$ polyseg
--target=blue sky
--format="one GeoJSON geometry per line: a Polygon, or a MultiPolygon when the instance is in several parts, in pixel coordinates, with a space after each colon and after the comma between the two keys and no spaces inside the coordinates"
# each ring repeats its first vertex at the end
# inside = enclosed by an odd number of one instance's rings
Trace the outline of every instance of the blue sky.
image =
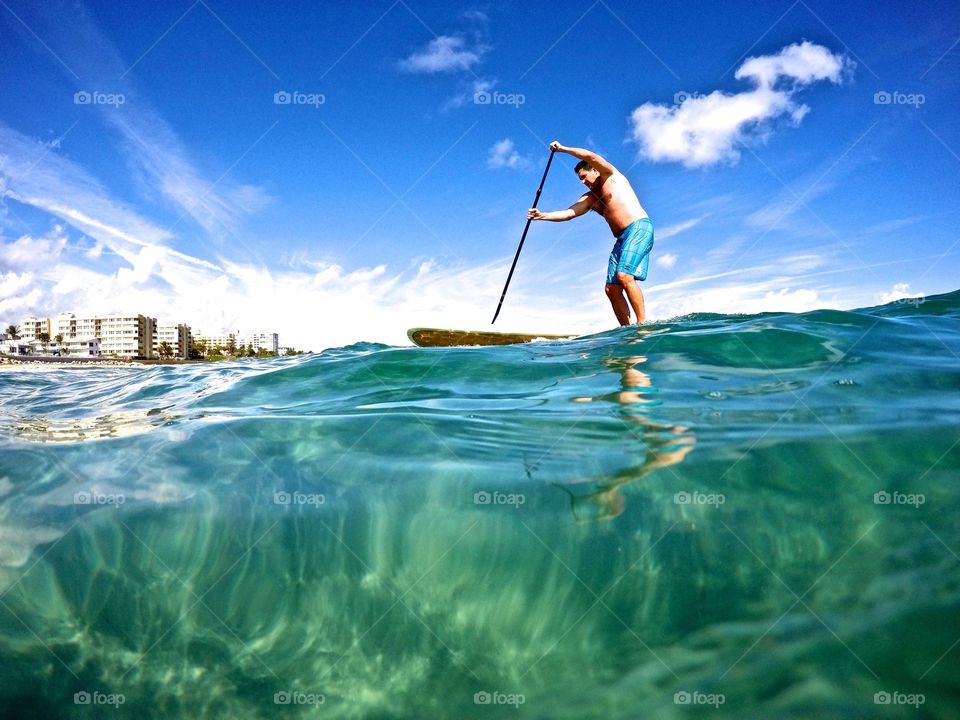
{"type": "MultiPolygon", "coordinates": [[[[488,327],[552,141],[598,150],[627,175],[655,224],[657,237],[645,290],[650,318],[665,319],[692,312],[750,312],[860,306],[957,289],[960,194],[960,8],[955,3],[681,2],[640,6],[629,2],[453,4],[403,0],[356,4],[225,2],[0,2],[0,48],[4,87],[0,107],[0,322],[59,312],[141,312],[210,332],[233,329],[280,332],[282,343],[316,349],[362,340],[402,343],[409,326],[488,327]]],[[[612,237],[601,218],[592,215],[567,223],[534,223],[496,329],[596,332],[616,324],[601,290],[612,237]]],[[[568,155],[556,158],[539,205],[546,210],[569,206],[581,192],[568,155]]]]}

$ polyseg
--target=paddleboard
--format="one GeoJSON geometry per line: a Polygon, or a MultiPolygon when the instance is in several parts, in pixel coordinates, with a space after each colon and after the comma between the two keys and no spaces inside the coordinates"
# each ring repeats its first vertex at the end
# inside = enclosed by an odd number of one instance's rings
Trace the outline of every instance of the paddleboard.
{"type": "Polygon", "coordinates": [[[507,333],[500,332],[429,328],[412,328],[407,331],[408,338],[415,344],[421,347],[485,346],[525,343],[538,339],[555,340],[574,337],[571,335],[507,333]]]}

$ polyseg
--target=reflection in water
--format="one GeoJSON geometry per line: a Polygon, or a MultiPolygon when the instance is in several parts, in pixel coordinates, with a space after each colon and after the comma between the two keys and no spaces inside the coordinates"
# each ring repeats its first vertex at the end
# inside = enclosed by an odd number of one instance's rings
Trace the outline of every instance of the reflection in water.
{"type": "Polygon", "coordinates": [[[576,483],[592,483],[597,489],[585,495],[575,494],[563,485],[557,485],[570,495],[572,512],[577,523],[609,520],[622,514],[625,508],[625,500],[620,491],[621,486],[640,480],[657,469],[666,468],[681,462],[694,447],[696,442],[693,432],[684,426],[659,423],[650,418],[650,412],[661,403],[652,397],[656,391],[648,374],[636,367],[648,360],[645,356],[631,356],[623,358],[609,358],[603,362],[621,372],[621,390],[612,396],[574,398],[578,402],[612,399],[621,404],[620,416],[634,438],[633,427],[638,426],[642,433],[646,451],[643,462],[616,473],[611,477],[581,480],[576,483]]]}
{"type": "Polygon", "coordinates": [[[35,442],[72,442],[110,438],[118,438],[147,432],[177,419],[177,414],[165,412],[166,408],[151,408],[114,412],[96,416],[61,419],[42,415],[24,418],[11,428],[11,433],[26,441],[35,442]]]}

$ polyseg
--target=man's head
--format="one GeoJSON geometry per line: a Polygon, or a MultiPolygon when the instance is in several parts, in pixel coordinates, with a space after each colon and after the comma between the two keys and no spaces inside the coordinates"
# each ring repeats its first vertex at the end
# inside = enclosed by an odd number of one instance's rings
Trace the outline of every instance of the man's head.
{"type": "Polygon", "coordinates": [[[595,169],[585,160],[581,160],[577,164],[574,169],[581,182],[590,189],[594,189],[600,177],[600,173],[595,169]]]}

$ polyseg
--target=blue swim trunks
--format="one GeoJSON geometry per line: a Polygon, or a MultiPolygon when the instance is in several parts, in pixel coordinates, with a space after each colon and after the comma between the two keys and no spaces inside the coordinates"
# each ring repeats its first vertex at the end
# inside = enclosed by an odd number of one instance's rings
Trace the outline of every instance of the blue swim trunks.
{"type": "Polygon", "coordinates": [[[623,272],[631,274],[638,280],[642,281],[646,279],[649,261],[649,256],[654,243],[654,232],[652,223],[649,218],[642,218],[633,222],[618,235],[609,259],[606,284],[621,284],[616,277],[616,272],[623,272]]]}

